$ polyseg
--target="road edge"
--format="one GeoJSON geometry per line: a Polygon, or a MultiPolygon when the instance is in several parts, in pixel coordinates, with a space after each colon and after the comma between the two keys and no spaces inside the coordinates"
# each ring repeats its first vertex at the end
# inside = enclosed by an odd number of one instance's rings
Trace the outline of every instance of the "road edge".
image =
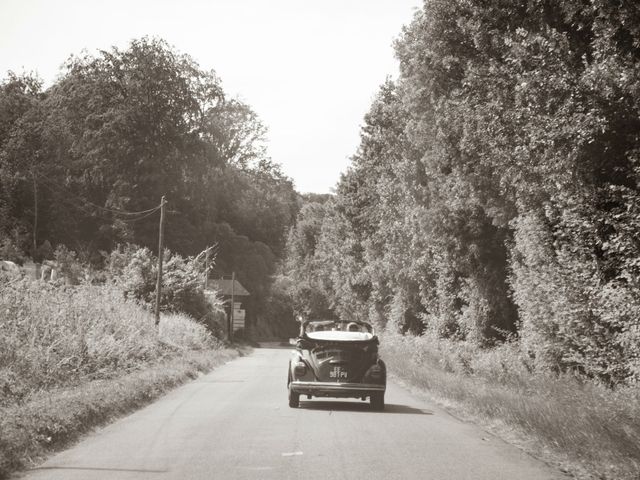
{"type": "Polygon", "coordinates": [[[95,380],[69,388],[40,392],[24,403],[6,408],[0,409],[0,480],[14,478],[21,470],[40,464],[50,455],[66,448],[97,427],[104,426],[151,403],[170,391],[235,358],[248,354],[246,347],[241,350],[228,348],[202,351],[186,351],[180,356],[153,363],[141,369],[110,379],[95,380]]]}

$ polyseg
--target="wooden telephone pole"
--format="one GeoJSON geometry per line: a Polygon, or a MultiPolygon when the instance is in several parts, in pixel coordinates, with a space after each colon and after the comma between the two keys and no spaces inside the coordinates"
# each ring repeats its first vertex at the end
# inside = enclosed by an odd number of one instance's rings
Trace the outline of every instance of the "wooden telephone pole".
{"type": "Polygon", "coordinates": [[[155,317],[155,325],[158,326],[160,319],[160,304],[162,283],[163,265],[164,235],[164,233],[165,203],[166,205],[165,196],[162,196],[160,207],[159,241],[158,254],[158,265],[156,287],[155,317]]]}

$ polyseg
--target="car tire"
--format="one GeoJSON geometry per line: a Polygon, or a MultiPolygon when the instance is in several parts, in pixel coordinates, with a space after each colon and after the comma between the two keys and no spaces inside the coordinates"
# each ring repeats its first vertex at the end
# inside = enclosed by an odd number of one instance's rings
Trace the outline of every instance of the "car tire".
{"type": "Polygon", "coordinates": [[[371,394],[370,399],[371,409],[377,411],[383,411],[385,406],[384,397],[384,392],[375,392],[371,394]]]}
{"type": "Polygon", "coordinates": [[[293,391],[291,387],[292,386],[289,386],[288,393],[288,397],[289,407],[294,408],[298,408],[299,406],[299,400],[300,394],[293,391]]]}

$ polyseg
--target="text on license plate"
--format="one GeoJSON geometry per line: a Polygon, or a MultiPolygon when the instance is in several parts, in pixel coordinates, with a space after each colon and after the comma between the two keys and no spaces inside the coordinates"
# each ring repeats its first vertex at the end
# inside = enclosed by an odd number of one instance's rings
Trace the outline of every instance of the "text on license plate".
{"type": "Polygon", "coordinates": [[[339,366],[335,366],[329,373],[330,378],[338,380],[343,379],[347,379],[348,375],[348,371],[339,366]]]}

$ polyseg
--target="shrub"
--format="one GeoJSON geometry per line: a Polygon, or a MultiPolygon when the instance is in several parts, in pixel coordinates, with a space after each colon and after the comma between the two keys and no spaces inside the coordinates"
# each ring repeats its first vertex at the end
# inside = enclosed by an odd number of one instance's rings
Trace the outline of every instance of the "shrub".
{"type": "Polygon", "coordinates": [[[487,349],[472,347],[466,342],[443,340],[431,335],[419,337],[385,334],[381,342],[381,354],[390,370],[403,379],[428,391],[431,396],[459,412],[474,417],[492,428],[498,425],[507,425],[509,438],[514,439],[515,428],[527,449],[555,461],[563,457],[564,467],[577,472],[587,470],[589,474],[578,478],[599,478],[605,480],[637,479],[640,472],[640,390],[636,384],[613,389],[579,374],[562,373],[555,375],[548,372],[536,372],[529,356],[523,354],[517,342],[510,342],[487,349]]]}
{"type": "MultiPolygon", "coordinates": [[[[164,259],[162,295],[160,301],[160,309],[165,312],[183,312],[208,325],[212,331],[216,330],[215,325],[220,316],[224,313],[222,300],[216,295],[205,297],[203,284],[204,274],[204,266],[199,259],[190,257],[186,259],[179,255],[166,250],[164,259]]],[[[117,285],[124,291],[126,296],[137,300],[150,309],[155,305],[155,298],[157,267],[157,260],[148,248],[141,248],[128,245],[120,246],[109,255],[107,263],[107,269],[117,285]]]]}
{"type": "Polygon", "coordinates": [[[123,291],[112,285],[100,286],[86,285],[72,286],[23,280],[0,287],[0,323],[2,330],[0,343],[0,405],[13,402],[37,390],[54,386],[73,384],[87,378],[108,378],[121,372],[139,368],[141,364],[172,355],[181,350],[210,348],[215,345],[214,340],[204,326],[184,317],[173,315],[161,319],[160,332],[155,328],[153,315],[132,299],[123,299],[123,291]]]}
{"type": "Polygon", "coordinates": [[[534,359],[537,370],[574,371],[614,384],[637,380],[640,351],[637,345],[639,331],[640,299],[636,288],[619,279],[602,281],[597,262],[575,245],[559,247],[559,240],[554,240],[548,212],[535,212],[520,218],[516,223],[515,243],[512,252],[512,269],[511,282],[521,322],[519,333],[523,349],[534,359]]]}
{"type": "Polygon", "coordinates": [[[59,268],[59,275],[68,283],[75,285],[79,284],[85,277],[85,266],[79,261],[76,253],[63,245],[58,245],[54,251],[53,256],[59,268]]]}
{"type": "Polygon", "coordinates": [[[4,260],[11,261],[18,264],[23,264],[25,257],[21,250],[16,243],[12,238],[8,236],[4,236],[0,234],[0,260],[4,260]]]}

